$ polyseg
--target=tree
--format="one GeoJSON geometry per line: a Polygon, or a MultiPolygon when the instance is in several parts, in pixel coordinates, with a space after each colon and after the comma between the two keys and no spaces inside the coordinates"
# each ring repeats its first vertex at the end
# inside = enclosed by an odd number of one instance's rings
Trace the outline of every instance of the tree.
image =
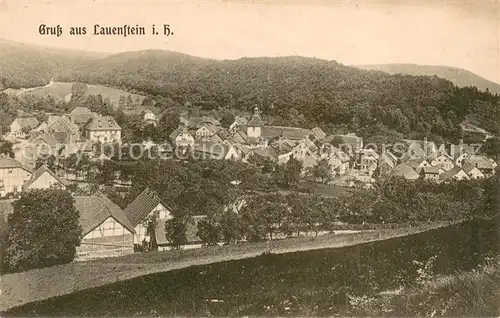
{"type": "Polygon", "coordinates": [[[175,249],[179,249],[188,242],[186,234],[187,228],[187,223],[191,221],[187,218],[178,216],[176,216],[165,223],[165,234],[166,238],[170,243],[171,246],[175,249]]]}
{"type": "Polygon", "coordinates": [[[127,101],[125,97],[126,96],[121,95],[118,102],[118,109],[123,111],[124,110],[127,108],[127,101]]]}
{"type": "Polygon", "coordinates": [[[157,248],[156,234],[157,218],[153,215],[151,215],[142,221],[141,225],[145,226],[146,230],[145,234],[148,239],[149,237],[149,240],[144,239],[143,246],[146,251],[156,250],[157,248]]]}
{"type": "Polygon", "coordinates": [[[233,124],[235,120],[235,117],[232,112],[225,112],[223,116],[220,121],[221,126],[225,128],[229,128],[231,124],[233,124]]]}
{"type": "Polygon", "coordinates": [[[180,118],[178,113],[173,111],[167,111],[160,119],[158,124],[159,130],[159,134],[162,138],[164,140],[170,140],[170,135],[173,131],[179,127],[180,123],[180,118]]]}
{"type": "Polygon", "coordinates": [[[76,248],[80,243],[82,232],[79,222],[79,212],[74,206],[71,194],[63,190],[53,188],[45,190],[34,190],[23,193],[19,199],[13,203],[13,213],[8,216],[8,232],[7,265],[10,271],[23,271],[35,268],[41,268],[61,264],[71,263],[76,255],[76,248]]]}
{"type": "Polygon", "coordinates": [[[133,106],[133,101],[131,95],[128,95],[126,101],[126,107],[127,109],[131,109],[133,106]]]}
{"type": "Polygon", "coordinates": [[[239,215],[233,211],[225,211],[219,215],[218,223],[222,239],[225,244],[229,244],[234,243],[243,238],[243,232],[242,221],[240,215],[239,215]]]}
{"type": "Polygon", "coordinates": [[[500,138],[498,137],[494,137],[486,140],[483,146],[483,151],[489,156],[496,159],[497,160],[497,162],[500,157],[500,138]]]}
{"type": "Polygon", "coordinates": [[[71,102],[80,102],[83,100],[84,96],[88,90],[88,86],[86,83],[82,83],[78,82],[72,85],[71,92],[71,102]]]}
{"type": "Polygon", "coordinates": [[[284,165],[277,165],[274,171],[274,175],[275,179],[278,184],[287,188],[294,187],[299,183],[301,171],[302,171],[302,163],[296,159],[292,156],[284,165]]]}
{"type": "Polygon", "coordinates": [[[197,225],[198,230],[197,235],[203,242],[205,246],[216,246],[221,239],[221,235],[220,226],[213,218],[209,218],[201,221],[197,225]]]}
{"type": "Polygon", "coordinates": [[[53,155],[51,155],[45,158],[41,157],[37,158],[35,166],[35,169],[37,169],[44,165],[46,165],[49,170],[54,171],[56,170],[57,166],[57,158],[53,155]]]}
{"type": "Polygon", "coordinates": [[[12,148],[13,144],[11,142],[7,141],[3,142],[0,142],[0,154],[4,154],[14,159],[15,155],[12,148]]]}
{"type": "Polygon", "coordinates": [[[308,169],[308,174],[313,177],[315,182],[319,178],[321,181],[321,183],[325,184],[332,180],[332,168],[327,159],[321,159],[321,160],[317,162],[317,164],[309,168],[308,169]]]}

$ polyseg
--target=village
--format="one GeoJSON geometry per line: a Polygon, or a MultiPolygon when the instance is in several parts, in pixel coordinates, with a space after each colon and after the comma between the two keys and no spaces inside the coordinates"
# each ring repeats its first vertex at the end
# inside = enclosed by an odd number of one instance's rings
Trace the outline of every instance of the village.
{"type": "MultiPolygon", "coordinates": [[[[144,140],[140,147],[147,150],[155,147],[170,159],[181,160],[188,157],[258,164],[264,161],[283,165],[293,158],[301,163],[302,175],[332,186],[369,188],[376,179],[386,176],[398,176],[410,180],[433,180],[437,183],[486,178],[494,173],[496,165],[494,160],[478,152],[479,145],[437,145],[427,140],[404,140],[398,151],[397,145],[392,145],[391,149],[377,149],[377,145],[364,145],[362,138],[353,133],[342,135],[328,135],[319,127],[308,129],[297,127],[273,126],[264,124],[259,110],[256,106],[251,117],[236,116],[233,123],[227,128],[222,127],[220,121],[211,116],[187,117],[181,115],[180,124],[163,144],[157,144],[149,140],[144,140]]],[[[30,190],[56,188],[68,189],[76,183],[82,184],[76,175],[69,176],[55,167],[53,172],[46,164],[36,164],[49,156],[64,158],[74,155],[86,155],[93,161],[102,163],[116,157],[96,148],[115,144],[122,146],[122,129],[112,116],[104,116],[91,111],[85,107],[76,107],[70,113],[62,115],[49,115],[47,121],[39,122],[36,117],[19,117],[13,121],[4,139],[12,144],[13,157],[3,154],[0,163],[0,195],[4,200],[0,201],[0,207],[7,215],[12,209],[12,204],[20,194],[30,190]]],[[[77,260],[121,255],[135,252],[146,242],[154,241],[157,250],[170,249],[165,233],[165,222],[173,217],[168,202],[163,202],[155,192],[146,187],[124,210],[98,190],[86,195],[74,194],[75,206],[79,212],[83,235],[81,244],[77,249],[77,260]],[[155,218],[154,231],[148,230],[150,218],[155,218]]],[[[197,234],[197,220],[204,219],[204,215],[194,215],[195,222],[190,224],[186,230],[187,242],[184,248],[195,248],[203,246],[197,234]]],[[[144,112],[143,125],[158,126],[158,118],[151,112],[144,112]]],[[[492,137],[481,130],[482,138],[486,139],[492,137]]]]}

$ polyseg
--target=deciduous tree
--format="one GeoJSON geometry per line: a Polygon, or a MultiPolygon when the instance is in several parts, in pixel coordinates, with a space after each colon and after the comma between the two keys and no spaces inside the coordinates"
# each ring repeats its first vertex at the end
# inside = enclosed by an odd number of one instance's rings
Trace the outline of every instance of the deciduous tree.
{"type": "Polygon", "coordinates": [[[34,190],[23,193],[19,199],[13,203],[13,213],[8,216],[8,235],[7,262],[8,268],[12,271],[22,271],[34,268],[39,268],[72,262],[76,254],[76,248],[80,243],[82,232],[79,222],[79,214],[73,203],[73,198],[69,192],[58,189],[49,189],[47,190],[34,190]]]}

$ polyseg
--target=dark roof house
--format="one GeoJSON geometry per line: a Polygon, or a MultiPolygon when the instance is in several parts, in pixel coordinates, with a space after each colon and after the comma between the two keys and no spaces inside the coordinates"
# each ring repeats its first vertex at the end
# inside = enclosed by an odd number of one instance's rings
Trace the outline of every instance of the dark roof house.
{"type": "Polygon", "coordinates": [[[92,119],[85,127],[86,130],[95,131],[121,131],[121,127],[116,123],[115,119],[111,116],[100,116],[92,119]]]}
{"type": "Polygon", "coordinates": [[[75,206],[80,214],[80,222],[83,231],[83,235],[85,235],[92,231],[106,220],[111,217],[132,233],[135,233],[134,228],[122,209],[101,193],[97,192],[96,194],[89,196],[75,196],[75,206]]]}
{"type": "Polygon", "coordinates": [[[130,221],[133,227],[135,227],[141,223],[159,204],[162,204],[163,206],[171,211],[171,209],[160,199],[156,193],[148,188],[147,188],[137,196],[124,210],[124,212],[130,221]]]}

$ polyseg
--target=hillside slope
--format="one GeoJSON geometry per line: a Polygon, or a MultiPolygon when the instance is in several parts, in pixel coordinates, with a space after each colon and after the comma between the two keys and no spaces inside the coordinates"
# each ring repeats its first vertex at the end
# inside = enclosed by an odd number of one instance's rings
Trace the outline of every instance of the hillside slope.
{"type": "Polygon", "coordinates": [[[500,113],[498,98],[475,89],[459,89],[451,82],[443,78],[404,75],[400,74],[394,75],[351,67],[332,61],[294,56],[280,57],[241,58],[236,60],[210,60],[168,51],[149,50],[145,51],[120,53],[92,62],[62,74],[59,79],[63,81],[79,81],[94,84],[102,84],[135,90],[156,96],[161,94],[170,105],[184,106],[190,105],[206,110],[232,109],[250,111],[256,106],[260,107],[264,115],[279,118],[282,125],[293,125],[311,128],[317,124],[327,130],[344,129],[357,132],[363,136],[405,136],[411,138],[455,138],[457,143],[460,136],[460,124],[472,110],[477,108],[492,119],[478,125],[494,133],[499,131],[500,113]],[[474,108],[479,102],[481,107],[474,108]]]}
{"type": "Polygon", "coordinates": [[[62,49],[56,49],[24,44],[6,40],[0,38],[0,89],[7,88],[14,88],[40,86],[47,84],[51,78],[56,76],[62,71],[76,66],[86,61],[102,58],[105,54],[101,53],[90,52],[62,49]]]}
{"type": "Polygon", "coordinates": [[[162,50],[151,50],[121,53],[102,57],[95,54],[34,48],[4,41],[0,67],[4,71],[1,75],[4,86],[15,88],[22,86],[43,86],[53,77],[60,82],[82,82],[116,88],[133,93],[150,95],[164,107],[193,107],[204,110],[217,110],[252,111],[255,106],[260,107],[264,116],[272,119],[275,125],[296,126],[308,128],[320,126],[328,132],[355,132],[378,143],[393,142],[401,138],[445,140],[457,143],[462,136],[459,124],[468,118],[471,113],[479,114],[473,118],[477,125],[493,133],[500,133],[500,98],[473,88],[458,88],[450,81],[436,77],[413,76],[370,71],[348,66],[332,61],[294,56],[270,58],[242,58],[235,60],[213,60],[162,50]]]}
{"type": "Polygon", "coordinates": [[[491,93],[500,93],[500,84],[494,82],[486,79],[476,74],[466,70],[458,68],[447,66],[418,65],[416,64],[379,64],[377,65],[356,65],[355,67],[366,70],[373,70],[382,71],[391,74],[403,74],[419,76],[423,75],[426,76],[437,76],[448,80],[460,87],[471,86],[475,86],[482,90],[488,89],[491,93]]]}

